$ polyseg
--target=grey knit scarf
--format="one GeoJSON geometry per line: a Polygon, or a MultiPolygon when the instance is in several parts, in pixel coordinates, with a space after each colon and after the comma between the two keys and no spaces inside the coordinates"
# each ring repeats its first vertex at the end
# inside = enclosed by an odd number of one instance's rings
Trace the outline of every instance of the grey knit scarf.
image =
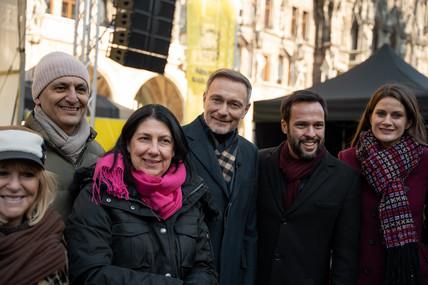
{"type": "Polygon", "coordinates": [[[79,155],[83,149],[88,138],[90,134],[90,127],[84,115],[81,121],[77,126],[73,134],[69,136],[54,122],[47,116],[40,106],[36,106],[34,109],[34,114],[35,118],[46,131],[51,142],[64,152],[73,162],[77,161],[79,155]]]}

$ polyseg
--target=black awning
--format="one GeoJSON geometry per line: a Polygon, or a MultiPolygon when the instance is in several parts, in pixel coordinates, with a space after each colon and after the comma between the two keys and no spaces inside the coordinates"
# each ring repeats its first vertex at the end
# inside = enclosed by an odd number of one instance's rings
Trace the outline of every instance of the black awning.
{"type": "MultiPolygon", "coordinates": [[[[327,101],[328,111],[327,121],[355,121],[359,120],[368,102],[374,91],[384,84],[389,83],[403,83],[414,91],[418,100],[422,116],[428,120],[428,78],[407,63],[388,45],[385,45],[364,62],[344,73],[334,78],[315,85],[308,89],[319,94],[327,101]]],[[[256,123],[263,122],[278,122],[281,120],[280,113],[280,105],[285,96],[279,98],[254,102],[254,116],[253,118],[256,123]]]]}

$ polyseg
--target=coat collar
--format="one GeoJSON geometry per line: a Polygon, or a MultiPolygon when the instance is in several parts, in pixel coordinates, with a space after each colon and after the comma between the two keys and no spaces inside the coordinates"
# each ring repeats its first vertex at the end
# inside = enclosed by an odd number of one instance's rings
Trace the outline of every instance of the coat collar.
{"type": "MultiPolygon", "coordinates": [[[[321,160],[310,175],[310,178],[299,192],[292,204],[286,213],[287,215],[293,212],[303,204],[313,195],[323,187],[323,185],[330,177],[334,172],[334,165],[332,157],[326,149],[321,160]]],[[[269,188],[272,189],[276,189],[273,194],[275,198],[278,208],[284,213],[283,196],[278,185],[284,185],[282,174],[279,167],[280,156],[281,150],[285,142],[282,142],[277,148],[272,148],[269,152],[270,155],[267,159],[267,165],[273,167],[268,170],[268,180],[271,184],[269,188]]]]}
{"type": "MultiPolygon", "coordinates": [[[[54,146],[52,142],[51,142],[47,133],[40,124],[35,118],[33,110],[28,116],[25,121],[25,126],[31,129],[40,133],[43,137],[45,141],[53,146],[54,146]]],[[[97,136],[97,132],[91,127],[90,128],[90,134],[87,140],[87,143],[92,142],[95,138],[97,136]]]]}
{"type": "MultiPolygon", "coordinates": [[[[209,174],[222,190],[224,194],[230,198],[230,195],[216,156],[204,128],[197,118],[188,125],[188,129],[187,133],[188,143],[192,153],[192,159],[197,160],[201,163],[209,174]]],[[[233,180],[234,186],[231,199],[236,197],[239,187],[237,187],[239,180],[237,176],[238,171],[239,170],[235,169],[234,178],[233,180]]],[[[235,163],[238,165],[242,164],[239,159],[239,147],[238,145],[237,157],[235,163]]]]}

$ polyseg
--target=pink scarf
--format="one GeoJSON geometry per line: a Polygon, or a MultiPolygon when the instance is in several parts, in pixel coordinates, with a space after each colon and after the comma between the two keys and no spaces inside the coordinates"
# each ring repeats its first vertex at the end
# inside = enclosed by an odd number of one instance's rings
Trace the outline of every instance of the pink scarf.
{"type": "MultiPolygon", "coordinates": [[[[179,163],[177,171],[175,165],[171,165],[168,171],[161,177],[151,176],[140,170],[132,170],[131,173],[134,179],[134,184],[137,191],[141,196],[141,200],[158,213],[164,220],[173,215],[182,205],[182,196],[181,185],[185,182],[186,170],[183,163],[179,163]]],[[[129,192],[123,178],[124,167],[122,155],[120,153],[112,170],[110,170],[113,164],[114,158],[114,154],[109,154],[99,159],[95,168],[93,190],[93,200],[96,204],[96,196],[101,203],[100,194],[100,187],[103,182],[107,187],[107,193],[121,199],[129,199],[129,192]]]]}

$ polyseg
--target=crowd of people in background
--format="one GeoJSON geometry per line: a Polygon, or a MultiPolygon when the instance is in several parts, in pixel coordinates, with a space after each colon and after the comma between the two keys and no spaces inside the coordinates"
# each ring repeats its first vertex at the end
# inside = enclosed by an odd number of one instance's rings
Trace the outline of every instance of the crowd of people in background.
{"type": "Polygon", "coordinates": [[[428,145],[427,129],[414,94],[404,83],[385,84],[375,91],[364,111],[349,147],[334,157],[324,146],[328,109],[325,101],[319,94],[306,90],[299,90],[286,97],[281,106],[281,130],[287,137],[279,146],[261,150],[238,134],[238,126],[251,106],[252,84],[243,74],[230,69],[219,69],[211,74],[202,97],[203,113],[183,127],[172,112],[162,105],[152,104],[141,107],[128,118],[114,147],[106,152],[95,140],[97,134],[89,125],[85,117],[90,91],[89,72],[77,58],[62,52],[52,52],[41,59],[35,69],[32,91],[35,107],[22,126],[0,126],[0,277],[0,284],[199,284],[242,285],[310,284],[419,285],[428,284],[428,251],[425,244],[427,239],[428,145]]]}

